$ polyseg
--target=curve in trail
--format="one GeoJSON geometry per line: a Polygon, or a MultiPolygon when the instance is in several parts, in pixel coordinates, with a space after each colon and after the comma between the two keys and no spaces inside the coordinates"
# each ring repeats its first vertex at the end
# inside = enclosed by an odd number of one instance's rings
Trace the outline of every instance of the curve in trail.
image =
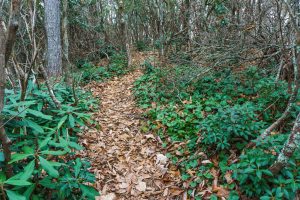
{"type": "Polygon", "coordinates": [[[94,119],[98,122],[101,128],[100,130],[88,130],[84,136],[83,143],[86,147],[85,156],[88,157],[92,164],[92,170],[96,175],[97,180],[96,187],[101,192],[101,196],[96,199],[105,200],[140,200],[147,199],[151,200],[172,199],[183,199],[178,196],[185,196],[183,191],[176,185],[180,185],[180,173],[170,165],[166,157],[164,156],[156,139],[152,134],[145,134],[140,132],[142,111],[136,107],[132,92],[133,84],[136,79],[143,74],[140,70],[136,70],[122,77],[117,77],[110,81],[103,83],[93,83],[89,85],[95,97],[101,98],[101,106],[99,111],[94,115],[94,119]]]}

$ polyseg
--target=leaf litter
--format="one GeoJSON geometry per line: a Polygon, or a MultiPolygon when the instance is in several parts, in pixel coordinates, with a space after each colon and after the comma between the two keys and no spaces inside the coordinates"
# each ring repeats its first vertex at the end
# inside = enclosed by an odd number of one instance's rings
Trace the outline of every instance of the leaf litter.
{"type": "Polygon", "coordinates": [[[92,92],[95,97],[100,98],[101,102],[100,108],[93,116],[100,128],[98,131],[96,128],[88,129],[81,139],[81,143],[87,148],[82,153],[81,157],[88,157],[92,164],[91,171],[95,173],[97,180],[95,186],[101,193],[101,196],[96,198],[100,200],[141,200],[145,199],[154,200],[175,200],[186,199],[186,192],[179,187],[182,185],[179,170],[170,164],[161,145],[155,136],[150,133],[143,134],[141,130],[142,122],[142,110],[136,106],[132,92],[133,84],[136,79],[143,74],[140,70],[136,70],[122,77],[117,77],[107,82],[103,83],[92,82],[87,86],[92,92]]]}

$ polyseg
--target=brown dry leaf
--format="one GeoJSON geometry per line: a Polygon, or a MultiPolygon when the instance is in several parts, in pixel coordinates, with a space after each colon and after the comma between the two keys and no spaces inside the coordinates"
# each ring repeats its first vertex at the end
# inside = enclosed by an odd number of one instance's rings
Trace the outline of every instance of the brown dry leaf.
{"type": "Polygon", "coordinates": [[[117,198],[115,194],[114,193],[110,193],[110,194],[99,196],[101,197],[96,197],[96,200],[117,200],[117,198]]]}
{"type": "Polygon", "coordinates": [[[218,187],[214,192],[217,192],[217,196],[221,198],[224,197],[224,198],[228,198],[229,197],[229,193],[231,193],[226,189],[222,187],[218,187]]]}
{"type": "Polygon", "coordinates": [[[168,161],[168,159],[165,155],[161,154],[157,154],[156,157],[156,164],[166,165],[168,161]]]}
{"type": "Polygon", "coordinates": [[[171,188],[170,191],[170,196],[172,196],[172,197],[181,195],[181,194],[185,191],[179,188],[171,188]]]}
{"type": "Polygon", "coordinates": [[[204,164],[209,164],[213,163],[209,160],[205,160],[200,163],[204,164]]]}
{"type": "Polygon", "coordinates": [[[272,130],[271,135],[278,135],[280,133],[277,131],[273,131],[272,130]]]}
{"type": "Polygon", "coordinates": [[[229,184],[233,183],[232,174],[232,172],[231,171],[227,171],[224,177],[225,177],[226,180],[228,184],[229,184]]]}
{"type": "Polygon", "coordinates": [[[165,197],[169,196],[169,188],[166,188],[163,193],[164,198],[165,197]]]}
{"type": "Polygon", "coordinates": [[[187,200],[187,192],[186,190],[183,194],[182,199],[183,200],[187,200]]]}
{"type": "Polygon", "coordinates": [[[119,184],[119,188],[122,189],[127,189],[129,186],[129,184],[124,182],[124,183],[119,184]]]}
{"type": "Polygon", "coordinates": [[[145,182],[141,181],[138,183],[139,184],[135,186],[136,189],[141,192],[145,192],[147,188],[147,186],[145,182]]]}

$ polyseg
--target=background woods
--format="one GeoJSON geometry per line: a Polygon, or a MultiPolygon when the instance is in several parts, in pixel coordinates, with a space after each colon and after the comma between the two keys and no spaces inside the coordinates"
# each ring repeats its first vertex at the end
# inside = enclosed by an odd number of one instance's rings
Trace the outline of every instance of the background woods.
{"type": "MultiPolygon", "coordinates": [[[[83,86],[93,81],[102,81],[134,71],[133,66],[142,69],[144,74],[136,80],[133,90],[137,102],[144,112],[145,120],[139,128],[144,132],[157,135],[172,166],[176,166],[176,172],[180,180],[176,185],[180,189],[175,199],[216,199],[220,198],[235,199],[295,199],[300,187],[299,153],[300,135],[299,99],[300,63],[299,47],[300,43],[300,0],[80,0],[10,0],[0,0],[0,142],[0,193],[2,199],[93,199],[99,195],[97,184],[89,159],[79,156],[84,149],[80,144],[86,129],[99,127],[90,115],[98,109],[98,102],[83,86]],[[138,67],[136,55],[142,52],[150,56],[138,67]]],[[[172,194],[164,191],[164,197],[172,194]]]]}

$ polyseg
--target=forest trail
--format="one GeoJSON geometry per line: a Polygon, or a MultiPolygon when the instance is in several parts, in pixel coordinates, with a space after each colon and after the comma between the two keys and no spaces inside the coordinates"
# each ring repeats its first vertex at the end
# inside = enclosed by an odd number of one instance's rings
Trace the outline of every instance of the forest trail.
{"type": "Polygon", "coordinates": [[[154,200],[177,199],[182,199],[181,196],[185,196],[184,191],[177,187],[180,183],[180,173],[173,167],[169,163],[168,159],[165,157],[157,138],[150,133],[141,133],[142,118],[141,117],[142,111],[136,106],[132,92],[133,85],[135,80],[142,75],[142,71],[138,69],[122,77],[117,77],[105,83],[92,83],[88,86],[92,91],[94,96],[101,99],[101,105],[98,112],[95,113],[94,118],[99,124],[101,128],[98,130],[88,130],[83,139],[83,145],[86,147],[85,156],[91,160],[92,166],[92,170],[96,175],[97,180],[96,187],[101,193],[101,197],[96,198],[100,200],[141,200],[145,199],[154,200]]]}

